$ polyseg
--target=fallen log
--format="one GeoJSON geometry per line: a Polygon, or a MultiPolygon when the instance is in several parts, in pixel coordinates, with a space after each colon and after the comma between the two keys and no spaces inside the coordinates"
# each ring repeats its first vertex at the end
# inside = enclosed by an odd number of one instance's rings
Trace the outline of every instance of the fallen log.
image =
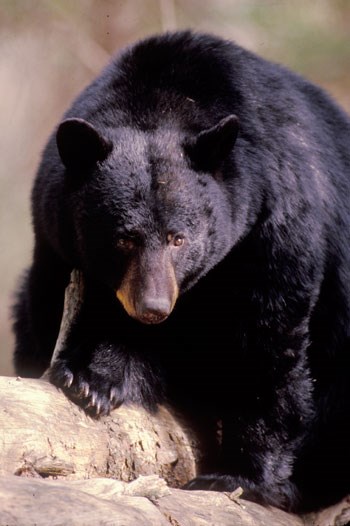
{"type": "Polygon", "coordinates": [[[346,499],[339,504],[321,512],[303,518],[272,508],[267,508],[239,499],[239,493],[191,492],[175,489],[164,490],[164,483],[154,488],[154,477],[148,476],[126,484],[141,475],[160,475],[171,487],[179,487],[196,474],[196,467],[202,454],[200,443],[192,430],[174,416],[168,408],[160,407],[158,415],[151,415],[140,408],[123,406],[97,421],[88,416],[52,385],[43,380],[0,377],[0,395],[3,403],[0,419],[0,524],[15,525],[49,524],[96,525],[103,524],[148,525],[203,526],[217,524],[224,526],[304,526],[345,526],[350,521],[350,500],[346,499]]]}
{"type": "MultiPolygon", "coordinates": [[[[204,444],[191,426],[170,408],[160,407],[156,414],[151,414],[139,407],[123,406],[113,411],[110,416],[93,419],[46,380],[0,377],[0,394],[2,402],[0,417],[0,525],[54,525],[58,524],[85,525],[140,525],[207,526],[215,524],[222,526],[346,526],[350,521],[350,499],[345,499],[340,503],[317,514],[301,517],[239,499],[240,490],[231,494],[199,491],[191,492],[170,488],[178,488],[195,476],[205,452],[204,444]]],[[[64,346],[72,322],[79,311],[83,292],[82,276],[75,272],[67,290],[60,334],[53,355],[51,366],[64,346]]]]}
{"type": "Polygon", "coordinates": [[[268,510],[254,503],[241,504],[221,493],[195,492],[188,492],[180,490],[170,490],[152,477],[145,477],[129,484],[107,479],[98,479],[82,481],[47,481],[22,479],[17,477],[8,477],[0,480],[0,524],[10,526],[19,525],[54,526],[58,525],[83,526],[125,526],[256,526],[260,525],[273,526],[303,526],[303,521],[280,510],[268,510]],[[13,506],[14,501],[19,504],[13,506]]]}

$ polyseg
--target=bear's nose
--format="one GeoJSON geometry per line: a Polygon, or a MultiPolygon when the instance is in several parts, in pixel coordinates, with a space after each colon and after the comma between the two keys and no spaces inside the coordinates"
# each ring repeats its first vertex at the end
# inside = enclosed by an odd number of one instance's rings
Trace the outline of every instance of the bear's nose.
{"type": "Polygon", "coordinates": [[[169,315],[171,311],[171,303],[167,299],[161,298],[150,298],[145,300],[139,305],[137,310],[139,315],[138,318],[142,323],[151,324],[155,324],[160,323],[166,319],[169,315]]]}

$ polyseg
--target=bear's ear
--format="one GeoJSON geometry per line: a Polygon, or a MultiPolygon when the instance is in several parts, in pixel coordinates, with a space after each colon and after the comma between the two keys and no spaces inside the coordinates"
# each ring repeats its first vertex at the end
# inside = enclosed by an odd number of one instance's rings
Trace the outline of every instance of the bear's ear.
{"type": "Polygon", "coordinates": [[[235,143],[238,134],[239,126],[239,120],[237,116],[233,115],[229,115],[221,120],[214,126],[208,129],[202,131],[196,136],[188,141],[184,146],[185,150],[195,169],[202,171],[213,171],[218,170],[231,151],[235,143]]]}
{"type": "Polygon", "coordinates": [[[105,160],[112,148],[112,143],[105,139],[93,125],[83,119],[77,118],[70,118],[65,120],[59,125],[56,136],[56,141],[60,157],[66,168],[72,168],[79,169],[92,167],[96,162],[105,160]]]}

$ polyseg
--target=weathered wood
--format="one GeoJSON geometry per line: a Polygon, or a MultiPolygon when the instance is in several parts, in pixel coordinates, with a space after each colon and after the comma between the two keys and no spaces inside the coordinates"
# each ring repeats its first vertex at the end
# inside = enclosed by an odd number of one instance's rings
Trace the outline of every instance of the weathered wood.
{"type": "Polygon", "coordinates": [[[61,321],[59,333],[51,360],[50,367],[54,364],[65,345],[72,323],[76,318],[82,306],[84,294],[84,281],[82,272],[75,269],[71,274],[70,282],[67,287],[65,292],[63,316],[61,321]]]}
{"type": "Polygon", "coordinates": [[[349,502],[344,502],[312,517],[303,518],[272,508],[265,508],[259,505],[233,498],[230,494],[203,491],[189,492],[168,488],[163,480],[156,476],[141,477],[129,484],[111,479],[101,478],[71,481],[59,480],[45,480],[9,476],[0,478],[0,524],[10,526],[47,526],[69,525],[76,526],[122,525],[133,526],[214,526],[346,526],[349,520],[349,502]]]}
{"type": "Polygon", "coordinates": [[[265,508],[224,493],[206,492],[192,492],[171,489],[169,493],[157,490],[148,476],[141,485],[138,480],[128,485],[110,478],[130,481],[139,475],[158,474],[174,487],[180,486],[195,475],[197,462],[201,455],[200,444],[192,431],[171,414],[168,409],[161,407],[157,415],[151,415],[139,408],[122,406],[99,420],[92,419],[48,382],[40,380],[0,377],[0,395],[3,403],[0,419],[0,524],[15,525],[50,524],[95,525],[104,524],[147,525],[204,526],[216,524],[223,526],[303,526],[344,526],[350,521],[350,499],[319,513],[302,518],[271,508],[265,508]]]}
{"type": "Polygon", "coordinates": [[[161,406],[157,415],[152,415],[140,408],[123,406],[112,412],[111,416],[95,420],[86,415],[84,411],[70,401],[57,389],[49,383],[43,380],[0,377],[0,395],[2,402],[2,410],[0,414],[0,474],[25,474],[41,476],[62,476],[69,479],[87,478],[101,476],[108,476],[127,481],[133,480],[137,475],[158,474],[174,486],[179,486],[195,475],[197,461],[200,454],[197,441],[193,433],[180,424],[178,420],[165,408],[161,406]]]}
{"type": "Polygon", "coordinates": [[[241,503],[231,499],[224,493],[190,492],[179,490],[168,490],[158,483],[155,488],[154,477],[145,477],[140,485],[138,480],[129,484],[107,479],[98,479],[87,481],[47,481],[7,477],[0,480],[0,524],[24,526],[28,525],[45,526],[67,525],[96,526],[102,525],[117,526],[125,525],[130,526],[249,526],[303,526],[302,519],[276,509],[267,509],[253,503],[241,503]]]}
{"type": "Polygon", "coordinates": [[[169,526],[169,523],[159,510],[147,498],[124,495],[122,486],[116,481],[105,479],[96,479],[92,481],[82,481],[75,486],[73,482],[36,480],[10,476],[5,478],[0,478],[0,524],[4,526],[99,526],[169,526]]]}

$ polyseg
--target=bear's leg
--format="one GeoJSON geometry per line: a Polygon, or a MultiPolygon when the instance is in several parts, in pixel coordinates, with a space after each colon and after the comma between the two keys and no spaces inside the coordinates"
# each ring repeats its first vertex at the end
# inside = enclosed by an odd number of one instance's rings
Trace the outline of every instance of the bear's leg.
{"type": "MultiPolygon", "coordinates": [[[[279,507],[288,511],[295,511],[298,509],[300,500],[299,491],[293,482],[289,479],[292,457],[287,454],[285,460],[281,454],[278,459],[271,456],[267,459],[268,451],[261,450],[259,454],[253,453],[251,457],[246,459],[246,464],[252,466],[255,473],[250,475],[234,474],[229,474],[230,472],[237,473],[238,468],[237,464],[234,469],[230,469],[229,461],[219,472],[201,475],[192,480],[184,486],[184,489],[191,490],[203,490],[233,492],[240,486],[243,490],[242,498],[265,505],[270,505],[279,507]],[[285,478],[275,474],[274,471],[279,471],[283,466],[287,467],[288,474],[285,478]]],[[[249,451],[246,447],[245,455],[249,456],[249,451]]],[[[222,465],[225,465],[225,459],[223,459],[222,465]]]]}
{"type": "Polygon", "coordinates": [[[299,508],[299,492],[293,481],[294,462],[300,451],[305,437],[311,427],[314,413],[313,407],[311,382],[308,368],[302,355],[298,358],[292,357],[292,353],[285,353],[285,361],[282,354],[279,358],[279,374],[271,369],[269,375],[261,363],[255,371],[252,364],[251,377],[242,382],[240,402],[233,401],[234,412],[223,416],[222,454],[219,473],[201,475],[187,484],[184,489],[196,490],[233,491],[240,486],[243,490],[243,498],[268,505],[273,505],[291,511],[299,508]],[[259,382],[259,377],[269,378],[259,382]],[[296,364],[287,363],[296,360],[296,364]]]}
{"type": "Polygon", "coordinates": [[[132,402],[153,410],[162,397],[162,383],[156,365],[148,359],[144,341],[135,341],[134,337],[135,327],[128,325],[137,323],[127,317],[117,299],[113,290],[84,276],[85,289],[83,306],[73,325],[65,346],[50,369],[49,376],[52,383],[63,390],[68,397],[81,406],[92,416],[107,414],[114,408],[126,402],[132,402]]]}
{"type": "Polygon", "coordinates": [[[240,476],[226,475],[219,473],[200,475],[185,485],[182,489],[189,490],[222,491],[230,493],[241,487],[243,491],[242,498],[263,505],[269,505],[278,507],[287,511],[298,511],[300,499],[299,491],[294,483],[288,480],[281,484],[277,491],[275,487],[265,488],[249,479],[240,476]]]}
{"type": "Polygon", "coordinates": [[[65,265],[48,249],[36,246],[33,263],[26,273],[17,296],[17,301],[13,309],[15,340],[14,364],[16,373],[25,377],[40,377],[49,365],[59,330],[62,314],[65,288],[69,281],[70,269],[65,265]]]}

